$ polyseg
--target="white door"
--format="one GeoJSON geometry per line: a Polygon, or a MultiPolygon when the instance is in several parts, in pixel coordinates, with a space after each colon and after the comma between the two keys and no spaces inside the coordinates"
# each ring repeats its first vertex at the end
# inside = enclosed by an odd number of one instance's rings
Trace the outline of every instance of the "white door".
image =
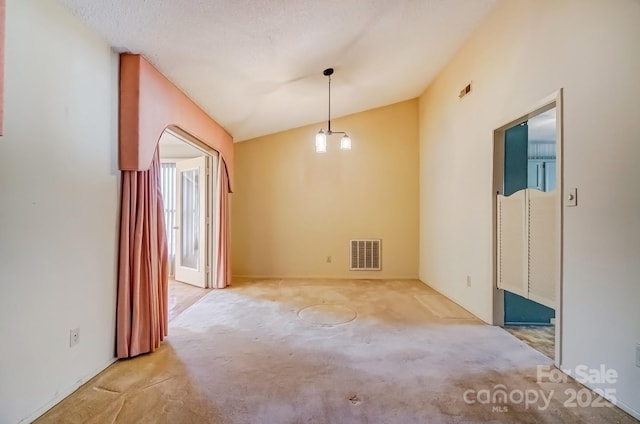
{"type": "Polygon", "coordinates": [[[207,199],[206,195],[207,177],[207,159],[205,156],[176,162],[176,199],[176,223],[175,280],[204,288],[207,284],[206,262],[207,246],[207,232],[206,219],[207,199]]]}

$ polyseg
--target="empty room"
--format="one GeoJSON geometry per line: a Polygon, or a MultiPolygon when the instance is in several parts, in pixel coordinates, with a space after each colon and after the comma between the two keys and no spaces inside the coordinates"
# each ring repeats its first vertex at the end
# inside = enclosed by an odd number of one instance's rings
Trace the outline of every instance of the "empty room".
{"type": "Polygon", "coordinates": [[[636,0],[490,0],[200,1],[0,0],[0,423],[634,423],[640,420],[640,175],[640,82],[640,2],[636,0]]]}

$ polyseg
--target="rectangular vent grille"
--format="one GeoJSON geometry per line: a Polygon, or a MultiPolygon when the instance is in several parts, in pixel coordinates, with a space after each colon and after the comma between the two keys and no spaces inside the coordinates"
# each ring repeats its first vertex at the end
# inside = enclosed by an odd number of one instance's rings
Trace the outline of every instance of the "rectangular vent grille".
{"type": "Polygon", "coordinates": [[[350,260],[351,265],[350,270],[381,270],[381,239],[367,239],[365,240],[350,240],[351,247],[350,251],[351,255],[350,260]]]}

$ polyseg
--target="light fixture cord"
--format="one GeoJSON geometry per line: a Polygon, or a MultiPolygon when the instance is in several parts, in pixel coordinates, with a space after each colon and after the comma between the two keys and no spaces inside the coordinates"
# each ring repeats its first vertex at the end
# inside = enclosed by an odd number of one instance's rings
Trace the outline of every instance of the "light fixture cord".
{"type": "Polygon", "coordinates": [[[329,79],[328,84],[328,89],[329,87],[328,94],[329,94],[328,99],[328,133],[330,136],[331,132],[331,121],[330,116],[331,118],[331,75],[329,75],[328,78],[329,79]]]}

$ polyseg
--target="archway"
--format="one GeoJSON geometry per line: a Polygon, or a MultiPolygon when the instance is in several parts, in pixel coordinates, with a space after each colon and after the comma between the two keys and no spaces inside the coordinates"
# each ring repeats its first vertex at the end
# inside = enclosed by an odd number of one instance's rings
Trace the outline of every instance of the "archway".
{"type": "Polygon", "coordinates": [[[218,238],[216,287],[223,288],[230,280],[228,228],[229,224],[228,195],[232,192],[233,170],[233,140],[231,135],[140,55],[122,54],[120,60],[119,137],[119,167],[122,172],[121,211],[117,316],[117,357],[124,358],[154,351],[167,334],[167,256],[162,203],[159,187],[159,167],[158,145],[161,135],[167,128],[187,134],[220,153],[219,212],[220,229],[218,238]]]}

